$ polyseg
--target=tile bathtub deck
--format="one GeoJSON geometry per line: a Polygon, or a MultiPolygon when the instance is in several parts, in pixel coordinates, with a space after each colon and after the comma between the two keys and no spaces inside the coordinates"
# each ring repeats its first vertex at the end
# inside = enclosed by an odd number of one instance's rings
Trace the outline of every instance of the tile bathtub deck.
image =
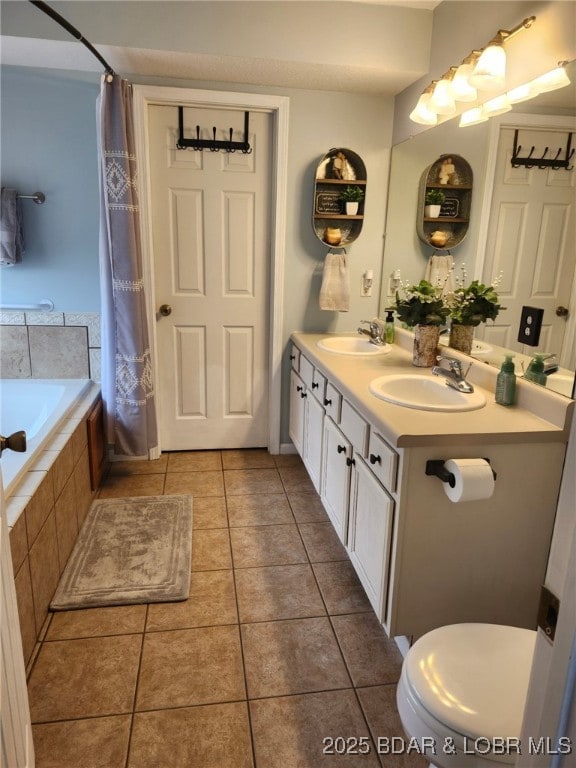
{"type": "Polygon", "coordinates": [[[377,755],[376,740],[402,735],[395,704],[395,688],[403,659],[378,623],[345,551],[337,538],[300,460],[293,456],[271,457],[265,450],[175,452],[153,462],[121,462],[113,465],[99,492],[100,497],[190,493],[194,496],[191,598],[183,602],[81,610],[53,614],[29,680],[29,688],[37,768],[319,768],[387,765],[391,768],[424,768],[428,762],[416,755],[377,755]],[[362,740],[347,754],[323,754],[325,737],[362,740]]]}

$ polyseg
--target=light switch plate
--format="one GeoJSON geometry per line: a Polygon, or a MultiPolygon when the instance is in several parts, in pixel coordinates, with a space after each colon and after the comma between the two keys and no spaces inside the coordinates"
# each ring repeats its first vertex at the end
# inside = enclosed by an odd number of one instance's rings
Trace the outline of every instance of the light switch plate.
{"type": "Polygon", "coordinates": [[[518,337],[518,342],[535,347],[539,345],[540,332],[542,324],[544,312],[542,308],[523,306],[521,316],[518,337]]]}

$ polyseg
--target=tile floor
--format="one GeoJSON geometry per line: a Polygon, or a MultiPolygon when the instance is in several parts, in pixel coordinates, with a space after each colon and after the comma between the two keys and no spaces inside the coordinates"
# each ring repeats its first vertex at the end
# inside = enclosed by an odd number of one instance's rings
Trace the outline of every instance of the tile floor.
{"type": "Polygon", "coordinates": [[[98,494],[102,497],[191,493],[194,497],[191,595],[186,602],[92,609],[52,614],[28,683],[38,768],[315,768],[346,766],[422,768],[428,763],[417,755],[378,755],[377,740],[402,735],[395,705],[395,687],[403,659],[379,624],[298,456],[271,456],[264,450],[175,452],[153,462],[121,462],[113,465],[98,494]],[[332,754],[324,754],[325,739],[337,740],[332,754]],[[336,753],[346,739],[349,754],[336,753]]]}

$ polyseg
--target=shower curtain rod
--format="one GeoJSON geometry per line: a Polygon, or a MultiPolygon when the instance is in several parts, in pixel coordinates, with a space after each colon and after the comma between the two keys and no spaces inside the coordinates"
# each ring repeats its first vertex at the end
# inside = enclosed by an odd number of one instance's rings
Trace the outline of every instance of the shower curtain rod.
{"type": "Polygon", "coordinates": [[[115,76],[115,72],[112,68],[93,46],[90,42],[85,39],[81,33],[59,14],[46,3],[39,0],[30,0],[28,1],[49,16],[60,25],[87,48],[98,60],[104,67],[107,75],[115,76]]]}

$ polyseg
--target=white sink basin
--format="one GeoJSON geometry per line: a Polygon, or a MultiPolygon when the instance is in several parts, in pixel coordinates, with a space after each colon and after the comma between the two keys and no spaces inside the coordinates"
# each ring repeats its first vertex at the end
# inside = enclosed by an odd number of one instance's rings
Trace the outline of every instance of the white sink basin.
{"type": "Polygon", "coordinates": [[[401,406],[416,409],[434,411],[454,412],[475,410],[483,407],[486,402],[485,396],[477,390],[470,394],[462,393],[448,386],[444,380],[430,375],[402,374],[378,377],[369,384],[369,391],[378,398],[401,406]]]}
{"type": "Polygon", "coordinates": [[[574,383],[574,376],[565,375],[565,374],[554,373],[549,375],[547,379],[547,388],[565,396],[571,397],[574,383]]]}
{"type": "Polygon", "coordinates": [[[391,345],[379,346],[371,343],[369,339],[361,336],[355,337],[341,337],[335,336],[321,339],[317,342],[317,346],[325,351],[339,354],[363,356],[383,355],[391,351],[391,345]]]}

